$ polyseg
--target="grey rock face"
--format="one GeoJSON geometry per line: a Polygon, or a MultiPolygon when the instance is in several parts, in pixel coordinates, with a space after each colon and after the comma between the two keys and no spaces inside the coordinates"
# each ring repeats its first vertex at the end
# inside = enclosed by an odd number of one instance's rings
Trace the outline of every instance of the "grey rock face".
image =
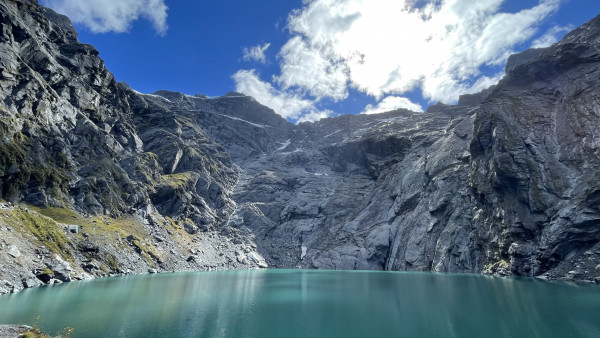
{"type": "Polygon", "coordinates": [[[141,95],[113,78],[92,46],[80,44],[68,19],[30,1],[1,2],[0,69],[0,198],[18,205],[0,203],[0,219],[21,221],[3,226],[0,261],[16,271],[0,277],[15,284],[40,283],[31,272],[48,267],[60,281],[129,272],[266,267],[477,272],[586,280],[598,279],[600,259],[598,126],[600,120],[599,65],[600,18],[594,19],[550,48],[529,51],[509,57],[503,81],[481,93],[461,96],[457,105],[436,104],[423,113],[399,110],[377,115],[341,116],[295,126],[250,97],[234,92],[216,98],[165,91],[141,95]],[[41,225],[61,247],[45,241],[45,234],[21,235],[20,226],[41,225]],[[72,265],[53,262],[51,251],[68,260],[72,265]],[[82,226],[80,233],[69,232],[69,225],[82,226]],[[20,242],[21,257],[9,246],[20,242]],[[39,214],[21,206],[38,207],[39,214]]]}
{"type": "Polygon", "coordinates": [[[457,272],[478,272],[558,278],[593,280],[597,275],[600,232],[595,194],[599,166],[596,143],[600,108],[598,75],[600,17],[567,35],[561,43],[545,49],[531,50],[510,57],[506,69],[507,75],[498,85],[478,94],[462,96],[456,106],[438,104],[422,114],[400,111],[372,116],[341,116],[295,127],[278,149],[265,152],[242,164],[243,171],[234,196],[238,206],[230,222],[231,227],[247,227],[255,234],[259,249],[271,266],[344,269],[422,270],[457,272]]]}
{"type": "MultiPolygon", "coordinates": [[[[470,156],[469,147],[474,117],[474,107],[447,107],[435,113],[418,113],[400,111],[368,116],[346,116],[298,126],[297,130],[276,151],[262,155],[254,162],[246,163],[234,196],[238,206],[230,222],[231,227],[248,227],[255,234],[259,248],[271,266],[342,269],[362,269],[472,271],[473,267],[464,262],[456,262],[455,256],[436,255],[436,247],[440,238],[445,236],[449,224],[470,225],[469,190],[467,186],[470,156]],[[448,266],[442,266],[445,258],[448,266]]],[[[449,240],[451,247],[464,241],[461,232],[453,232],[449,240]]]]}

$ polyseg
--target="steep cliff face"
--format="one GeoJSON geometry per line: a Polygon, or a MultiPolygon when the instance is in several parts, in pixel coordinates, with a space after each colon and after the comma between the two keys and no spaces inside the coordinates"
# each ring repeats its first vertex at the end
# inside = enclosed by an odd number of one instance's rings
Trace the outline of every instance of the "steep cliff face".
{"type": "Polygon", "coordinates": [[[598,81],[600,17],[567,35],[560,43],[548,48],[531,50],[510,57],[506,69],[507,76],[497,85],[479,94],[462,96],[455,107],[439,104],[420,114],[401,110],[373,116],[345,116],[297,126],[279,148],[262,154],[242,164],[243,171],[234,196],[237,206],[229,225],[233,227],[248,227],[255,234],[259,249],[273,266],[349,269],[424,270],[456,272],[478,272],[574,279],[597,279],[600,272],[600,225],[596,198],[598,168],[597,136],[600,108],[598,81]]]}
{"type": "Polygon", "coordinates": [[[265,266],[284,267],[478,272],[590,280],[600,277],[600,237],[598,129],[600,110],[600,18],[595,18],[550,48],[525,51],[508,59],[505,78],[496,86],[478,94],[462,96],[457,105],[436,104],[423,113],[401,110],[375,115],[343,116],[294,125],[248,96],[233,92],[216,98],[165,91],[142,95],[115,81],[92,46],[80,44],[68,19],[29,0],[13,0],[0,3],[1,28],[0,43],[0,197],[0,279],[0,292],[43,282],[130,272],[265,266]]]}
{"type": "Polygon", "coordinates": [[[220,236],[220,230],[235,206],[230,196],[239,174],[239,169],[220,145],[214,141],[198,123],[198,115],[165,98],[137,93],[124,84],[116,82],[92,46],[80,44],[75,31],[67,18],[39,5],[34,1],[1,1],[0,68],[0,169],[0,246],[2,250],[0,280],[6,280],[9,286],[0,285],[0,291],[21,287],[21,282],[31,285],[52,279],[65,280],[118,273],[191,269],[246,267],[265,263],[248,261],[246,255],[253,252],[249,241],[236,240],[237,245],[229,242],[237,235],[220,236]],[[71,273],[65,275],[55,274],[58,262],[71,273]]]}
{"type": "Polygon", "coordinates": [[[256,235],[256,240],[270,264],[276,266],[341,269],[432,270],[441,271],[477,271],[475,254],[468,248],[472,212],[469,184],[470,156],[469,149],[476,106],[442,106],[425,113],[399,111],[367,116],[343,116],[310,124],[302,124],[280,148],[245,165],[234,196],[238,206],[230,223],[232,227],[248,226],[256,235]]]}
{"type": "MultiPolygon", "coordinates": [[[[131,208],[146,205],[166,194],[160,188],[170,182],[170,175],[192,171],[204,177],[207,185],[214,183],[217,190],[227,190],[233,186],[237,173],[227,155],[214,156],[223,150],[194,124],[193,116],[185,111],[177,112],[170,103],[147,99],[115,81],[92,46],[77,43],[76,33],[67,19],[49,10],[27,2],[12,1],[2,4],[5,20],[2,39],[2,139],[2,191],[0,197],[8,201],[21,201],[40,206],[72,206],[82,213],[119,215],[129,212],[131,208]]],[[[208,197],[196,188],[197,199],[208,197]]]]}
{"type": "Polygon", "coordinates": [[[494,243],[488,250],[487,262],[497,262],[485,268],[491,271],[507,270],[511,274],[535,276],[544,273],[555,276],[584,277],[598,276],[600,222],[597,195],[600,164],[599,157],[598,129],[600,121],[600,16],[568,35],[560,42],[549,48],[533,50],[510,57],[507,66],[507,75],[479,109],[475,123],[475,133],[470,148],[473,156],[471,178],[474,201],[480,212],[478,222],[479,234],[485,242],[494,243]]]}

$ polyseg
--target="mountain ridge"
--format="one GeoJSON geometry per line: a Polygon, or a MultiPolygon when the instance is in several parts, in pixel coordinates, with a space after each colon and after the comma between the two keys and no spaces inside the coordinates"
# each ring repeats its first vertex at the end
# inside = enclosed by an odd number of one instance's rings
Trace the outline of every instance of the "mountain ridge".
{"type": "Polygon", "coordinates": [[[551,47],[526,51],[508,58],[504,80],[479,94],[462,95],[456,105],[436,104],[421,114],[402,109],[375,115],[345,115],[294,125],[247,95],[232,92],[215,98],[199,95],[190,96],[166,90],[144,95],[115,80],[92,46],[80,44],[68,19],[31,1],[13,0],[0,4],[4,27],[0,36],[0,139],[0,199],[0,265],[0,292],[16,291],[23,287],[124,273],[265,267],[469,272],[593,281],[600,279],[600,218],[597,194],[598,153],[600,144],[596,144],[599,110],[600,17],[591,20],[551,47]]]}

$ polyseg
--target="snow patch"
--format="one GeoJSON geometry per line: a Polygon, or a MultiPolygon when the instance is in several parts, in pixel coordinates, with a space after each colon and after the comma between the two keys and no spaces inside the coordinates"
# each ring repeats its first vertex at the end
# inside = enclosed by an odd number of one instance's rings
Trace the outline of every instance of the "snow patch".
{"type": "Polygon", "coordinates": [[[217,114],[234,120],[236,120],[247,123],[248,124],[252,125],[256,127],[263,128],[267,127],[267,126],[259,124],[253,123],[249,121],[236,117],[231,116],[222,114],[217,114]]]}
{"type": "Polygon", "coordinates": [[[291,143],[291,139],[289,139],[284,142],[283,142],[281,147],[280,147],[275,151],[280,151],[286,149],[291,143]]]}
{"type": "Polygon", "coordinates": [[[143,95],[155,97],[162,99],[168,102],[172,102],[170,100],[166,98],[159,95],[151,94],[141,94],[143,95]]]}
{"type": "Polygon", "coordinates": [[[338,130],[334,131],[334,132],[324,136],[324,138],[330,137],[331,136],[335,134],[340,132],[342,130],[338,130]]]}
{"type": "Polygon", "coordinates": [[[379,123],[392,122],[392,121],[401,120],[407,119],[407,117],[403,116],[399,116],[397,117],[390,118],[384,119],[378,119],[379,123]]]}
{"type": "Polygon", "coordinates": [[[140,95],[156,97],[162,99],[166,101],[171,102],[170,100],[166,98],[159,95],[152,94],[148,94],[142,93],[134,89],[132,89],[134,92],[140,95]]]}
{"type": "MultiPolygon", "coordinates": [[[[260,128],[265,128],[270,126],[265,125],[257,124],[240,118],[223,114],[216,113],[212,112],[209,112],[216,115],[218,115],[234,120],[240,121],[251,125],[260,128]]],[[[189,110],[187,111],[194,112],[202,112],[204,111],[198,110],[189,110]]]]}

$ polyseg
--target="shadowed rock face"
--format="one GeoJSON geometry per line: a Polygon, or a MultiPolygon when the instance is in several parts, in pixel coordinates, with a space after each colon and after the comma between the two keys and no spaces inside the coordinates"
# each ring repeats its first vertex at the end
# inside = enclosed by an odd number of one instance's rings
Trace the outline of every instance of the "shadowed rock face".
{"type": "MultiPolygon", "coordinates": [[[[436,104],[423,113],[401,110],[375,115],[341,116],[295,126],[252,98],[235,92],[216,98],[165,91],[148,94],[137,93],[124,84],[116,83],[93,47],[77,43],[76,33],[66,18],[28,1],[12,1],[0,4],[4,23],[0,37],[0,138],[0,197],[8,201],[73,209],[83,215],[135,216],[166,244],[174,234],[161,230],[166,224],[180,224],[186,235],[202,247],[198,233],[218,234],[228,241],[220,250],[243,244],[256,249],[271,267],[477,272],[592,280],[600,275],[600,164],[598,134],[600,119],[600,18],[594,19],[551,47],[529,51],[509,57],[504,80],[482,93],[462,96],[457,105],[436,104]]],[[[221,266],[236,267],[247,260],[244,253],[236,251],[234,259],[221,266]]]]}
{"type": "Polygon", "coordinates": [[[595,193],[598,188],[599,146],[597,140],[600,112],[600,65],[600,18],[596,18],[569,34],[560,42],[549,48],[529,51],[523,55],[512,56],[507,65],[507,75],[479,109],[474,127],[475,132],[470,148],[473,157],[471,174],[474,203],[482,211],[478,220],[481,238],[497,247],[486,252],[490,261],[499,260],[507,263],[502,265],[497,264],[487,267],[493,271],[506,268],[510,273],[520,275],[537,275],[544,273],[575,277],[589,274],[598,276],[598,264],[600,221],[595,193]],[[486,223],[497,225],[490,228],[486,223]]]}

